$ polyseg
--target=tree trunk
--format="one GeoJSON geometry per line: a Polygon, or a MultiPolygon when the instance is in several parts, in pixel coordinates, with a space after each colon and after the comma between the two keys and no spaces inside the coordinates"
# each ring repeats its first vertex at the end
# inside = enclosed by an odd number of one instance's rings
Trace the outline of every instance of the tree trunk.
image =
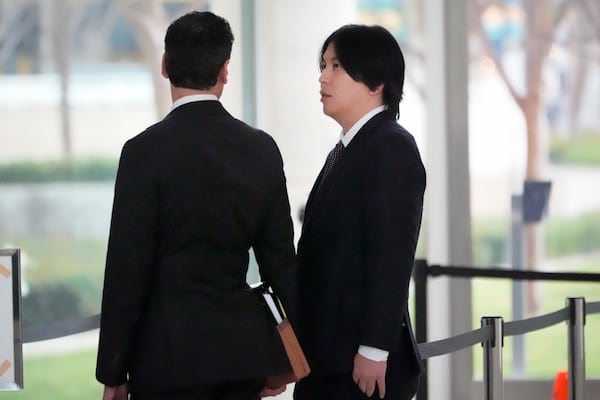
{"type": "MultiPolygon", "coordinates": [[[[550,49],[553,30],[553,20],[552,16],[553,4],[551,0],[528,0],[524,3],[528,32],[525,40],[526,56],[526,93],[522,106],[526,122],[527,136],[527,154],[525,180],[534,181],[540,180],[544,160],[542,158],[547,152],[542,146],[541,134],[548,134],[540,131],[540,114],[543,68],[550,49]]],[[[538,222],[525,224],[525,268],[531,270],[536,269],[542,261],[541,246],[541,228],[538,222]]],[[[539,305],[537,299],[536,286],[532,280],[528,286],[528,292],[527,296],[529,312],[535,314],[539,312],[539,305]]]]}
{"type": "Polygon", "coordinates": [[[158,119],[161,119],[168,111],[170,104],[169,86],[168,82],[161,74],[161,61],[163,50],[163,36],[168,25],[168,19],[161,0],[156,0],[134,1],[114,0],[113,1],[129,24],[136,39],[139,43],[143,58],[145,62],[149,67],[153,87],[155,110],[158,119]]]}
{"type": "MultiPolygon", "coordinates": [[[[540,137],[539,139],[540,129],[539,118],[540,100],[539,96],[528,96],[527,100],[524,105],[524,114],[526,122],[527,138],[527,154],[525,180],[538,181],[541,177],[540,137]]],[[[538,223],[524,223],[525,256],[524,265],[526,270],[535,270],[539,265],[542,255],[540,249],[540,243],[539,236],[541,231],[538,223]]],[[[539,310],[539,303],[537,299],[537,293],[535,281],[529,281],[527,285],[526,305],[530,314],[536,314],[539,310]]]]}
{"type": "MultiPolygon", "coordinates": [[[[492,45],[483,26],[481,15],[489,7],[493,5],[500,7],[503,2],[490,0],[483,2],[473,2],[475,9],[474,20],[487,53],[494,61],[499,74],[524,115],[526,126],[527,148],[527,155],[525,175],[525,181],[540,181],[548,153],[545,139],[546,131],[540,124],[540,119],[542,102],[541,98],[543,86],[543,69],[553,42],[554,31],[576,3],[570,2],[557,2],[553,0],[522,0],[521,5],[525,19],[523,26],[525,31],[522,46],[522,50],[525,56],[524,80],[526,87],[524,93],[516,88],[503,64],[502,56],[492,45]]],[[[540,264],[542,259],[542,228],[539,222],[527,222],[524,228],[524,268],[532,270],[537,268],[540,264]]],[[[537,313],[538,309],[534,282],[529,282],[528,287],[527,299],[530,313],[537,313]]],[[[590,1],[584,0],[579,0],[580,4],[589,10],[600,11],[597,0],[590,1]]],[[[591,12],[587,14],[592,18],[591,12]]],[[[595,30],[600,34],[600,29],[595,30]]]]}
{"type": "Polygon", "coordinates": [[[72,139],[70,115],[69,93],[70,65],[70,11],[64,0],[55,0],[52,10],[52,22],[53,30],[52,42],[57,70],[60,81],[60,109],[61,135],[63,154],[63,158],[68,161],[72,160],[72,139]]]}

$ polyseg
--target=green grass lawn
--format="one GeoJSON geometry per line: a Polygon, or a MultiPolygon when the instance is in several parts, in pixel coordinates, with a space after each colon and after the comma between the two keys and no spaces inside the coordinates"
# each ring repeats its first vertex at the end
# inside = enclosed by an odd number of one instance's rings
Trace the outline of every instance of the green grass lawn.
{"type": "MultiPolygon", "coordinates": [[[[52,289],[69,290],[73,295],[82,314],[91,315],[99,312],[106,250],[106,239],[90,238],[52,237],[0,238],[0,244],[7,243],[21,249],[22,265],[21,279],[26,282],[30,289],[40,294],[48,295],[48,291],[52,289]]],[[[29,308],[33,305],[24,298],[23,305],[23,317],[27,321],[29,316],[39,317],[40,310],[29,308]]],[[[51,297],[39,300],[46,304],[54,304],[51,297]]],[[[66,319],[70,315],[63,315],[55,306],[55,313],[66,319]]]]}
{"type": "Polygon", "coordinates": [[[551,162],[559,164],[576,165],[583,165],[596,166],[600,165],[600,136],[597,132],[591,131],[585,132],[585,131],[569,138],[563,138],[557,135],[551,135],[550,140],[550,158],[551,162]]]}
{"type": "Polygon", "coordinates": [[[94,379],[96,355],[96,349],[91,349],[76,353],[38,358],[29,358],[24,361],[24,382],[25,390],[18,392],[4,392],[0,393],[0,399],[5,400],[96,400],[102,399],[102,386],[94,379]]]}

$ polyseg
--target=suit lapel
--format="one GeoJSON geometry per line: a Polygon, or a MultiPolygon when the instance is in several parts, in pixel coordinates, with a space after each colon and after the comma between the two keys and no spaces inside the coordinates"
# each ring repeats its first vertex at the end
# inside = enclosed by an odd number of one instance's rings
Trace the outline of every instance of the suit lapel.
{"type": "Polygon", "coordinates": [[[334,187],[337,179],[344,169],[353,162],[354,157],[365,149],[362,148],[369,135],[387,118],[386,114],[383,112],[376,115],[372,118],[358,131],[356,135],[343,151],[329,173],[326,180],[321,183],[323,172],[323,167],[317,178],[309,195],[305,209],[303,228],[303,232],[310,228],[315,217],[321,208],[321,202],[329,190],[334,187]]]}

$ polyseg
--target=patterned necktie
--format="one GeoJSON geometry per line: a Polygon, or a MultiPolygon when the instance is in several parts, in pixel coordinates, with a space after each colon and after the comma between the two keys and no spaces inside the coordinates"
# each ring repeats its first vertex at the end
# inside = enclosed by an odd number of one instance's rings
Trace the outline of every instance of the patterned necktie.
{"type": "Polygon", "coordinates": [[[327,157],[326,162],[324,168],[323,175],[321,180],[321,184],[324,182],[327,176],[330,172],[333,166],[344,148],[343,144],[340,140],[333,149],[332,149],[327,157]]]}

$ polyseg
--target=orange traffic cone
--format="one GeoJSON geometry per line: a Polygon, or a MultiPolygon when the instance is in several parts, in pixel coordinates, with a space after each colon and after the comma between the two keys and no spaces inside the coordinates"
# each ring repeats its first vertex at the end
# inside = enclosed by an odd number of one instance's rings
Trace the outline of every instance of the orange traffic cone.
{"type": "Polygon", "coordinates": [[[568,375],[567,371],[559,371],[556,376],[554,384],[553,395],[552,400],[569,400],[568,395],[568,375]]]}

